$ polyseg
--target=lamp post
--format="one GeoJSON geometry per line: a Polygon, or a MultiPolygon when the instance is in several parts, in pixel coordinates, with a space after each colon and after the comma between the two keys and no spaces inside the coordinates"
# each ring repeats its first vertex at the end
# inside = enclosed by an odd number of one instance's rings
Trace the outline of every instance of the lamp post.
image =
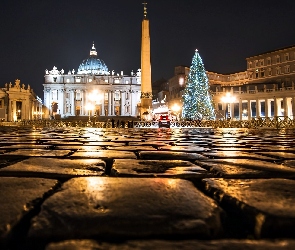
{"type": "Polygon", "coordinates": [[[17,113],[18,111],[17,119],[21,119],[21,110],[19,108],[18,110],[17,113]]]}
{"type": "Polygon", "coordinates": [[[179,121],[179,116],[180,106],[178,104],[174,104],[172,107],[172,112],[173,110],[176,114],[177,121],[178,119],[179,121]]]}
{"type": "Polygon", "coordinates": [[[93,109],[93,104],[92,106],[89,102],[86,106],[86,110],[88,110],[89,114],[89,121],[91,121],[91,112],[93,109]]]}
{"type": "Polygon", "coordinates": [[[231,104],[237,99],[233,96],[232,96],[230,92],[227,92],[226,95],[221,98],[222,102],[228,105],[228,114],[227,118],[231,118],[231,104]]]}

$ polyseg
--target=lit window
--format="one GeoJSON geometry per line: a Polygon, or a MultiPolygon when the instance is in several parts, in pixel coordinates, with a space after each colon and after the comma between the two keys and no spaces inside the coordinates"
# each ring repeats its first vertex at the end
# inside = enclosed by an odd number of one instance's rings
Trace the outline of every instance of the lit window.
{"type": "Polygon", "coordinates": [[[116,84],[120,83],[120,80],[119,79],[115,79],[114,82],[116,84]]]}
{"type": "Polygon", "coordinates": [[[285,67],[285,73],[290,73],[290,67],[291,66],[287,65],[285,67]]]}
{"type": "Polygon", "coordinates": [[[129,81],[127,80],[124,82],[127,84],[129,84],[129,81]]]}
{"type": "Polygon", "coordinates": [[[108,100],[108,93],[106,93],[108,92],[104,93],[105,98],[104,98],[107,102],[108,100]]]}
{"type": "Polygon", "coordinates": [[[259,78],[259,73],[258,69],[256,69],[255,74],[255,78],[259,78]]]}
{"type": "Polygon", "coordinates": [[[69,83],[70,81],[70,79],[66,79],[66,82],[69,83]]]}
{"type": "Polygon", "coordinates": [[[108,83],[108,79],[105,79],[105,82],[108,83]]]}
{"type": "Polygon", "coordinates": [[[76,100],[81,100],[81,94],[79,89],[76,94],[76,100]]]}
{"type": "Polygon", "coordinates": [[[76,79],[76,82],[80,83],[81,81],[81,79],[76,79]]]}
{"type": "Polygon", "coordinates": [[[92,79],[89,79],[88,82],[92,82],[92,79]]]}
{"type": "Polygon", "coordinates": [[[120,93],[116,91],[114,94],[114,97],[115,101],[121,100],[120,99],[120,93]]]}

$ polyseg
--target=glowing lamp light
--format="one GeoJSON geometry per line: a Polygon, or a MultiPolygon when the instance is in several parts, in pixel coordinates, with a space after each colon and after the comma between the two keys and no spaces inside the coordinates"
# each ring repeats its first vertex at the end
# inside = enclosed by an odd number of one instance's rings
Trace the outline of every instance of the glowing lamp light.
{"type": "Polygon", "coordinates": [[[180,77],[179,80],[179,85],[182,86],[183,86],[184,82],[184,78],[182,77],[180,77]]]}
{"type": "Polygon", "coordinates": [[[176,112],[178,112],[180,110],[180,106],[176,104],[175,103],[172,107],[172,110],[176,112]]]}
{"type": "Polygon", "coordinates": [[[87,103],[85,107],[87,111],[88,109],[89,115],[89,122],[91,119],[91,111],[93,110],[94,106],[90,103],[88,103],[88,105],[87,103]]]}
{"type": "Polygon", "coordinates": [[[231,103],[235,102],[236,98],[233,96],[232,96],[230,92],[227,92],[226,95],[221,98],[221,99],[223,103],[227,103],[228,105],[228,118],[232,117],[231,116],[231,103]]]}
{"type": "Polygon", "coordinates": [[[230,92],[227,92],[226,95],[221,98],[222,102],[227,103],[233,103],[236,99],[233,95],[232,97],[230,92]]]}
{"type": "Polygon", "coordinates": [[[91,111],[93,109],[93,105],[89,103],[87,104],[86,104],[85,108],[86,106],[86,110],[91,111]]]}
{"type": "Polygon", "coordinates": [[[177,120],[179,120],[179,112],[181,108],[178,104],[174,104],[171,109],[172,109],[172,112],[173,110],[176,114],[177,120]]]}

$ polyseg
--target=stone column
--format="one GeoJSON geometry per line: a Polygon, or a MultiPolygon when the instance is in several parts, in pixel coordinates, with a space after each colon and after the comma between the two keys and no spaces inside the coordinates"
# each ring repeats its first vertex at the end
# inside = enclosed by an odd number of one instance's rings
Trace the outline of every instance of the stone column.
{"type": "Polygon", "coordinates": [[[125,104],[126,96],[125,91],[123,92],[122,90],[121,95],[121,115],[124,116],[125,114],[125,104]]]}
{"type": "Polygon", "coordinates": [[[81,110],[80,114],[83,115],[85,115],[85,90],[81,90],[81,110]]]}
{"type": "Polygon", "coordinates": [[[83,108],[84,112],[85,113],[83,114],[88,116],[89,114],[87,108],[86,110],[87,102],[90,100],[87,100],[88,96],[88,92],[86,88],[84,91],[84,101],[83,102],[84,106],[84,110],[83,108]]]}
{"type": "Polygon", "coordinates": [[[267,99],[265,99],[265,117],[270,117],[269,110],[270,112],[269,107],[269,100],[267,99]]]}
{"type": "Polygon", "coordinates": [[[16,109],[16,102],[17,101],[13,100],[12,105],[13,106],[12,109],[12,121],[15,121],[15,119],[14,119],[16,115],[17,110],[16,109]]]}
{"type": "Polygon", "coordinates": [[[288,116],[289,112],[288,107],[288,98],[286,97],[284,97],[283,100],[284,113],[284,117],[288,116]]]}
{"type": "Polygon", "coordinates": [[[110,90],[108,93],[108,116],[112,115],[111,110],[112,96],[112,94],[110,90]]]}
{"type": "Polygon", "coordinates": [[[288,97],[290,98],[287,98],[287,103],[288,111],[287,116],[290,118],[292,118],[292,97],[288,97]]]}
{"type": "Polygon", "coordinates": [[[52,115],[52,105],[51,107],[52,103],[52,93],[50,88],[47,93],[49,94],[47,95],[48,97],[47,101],[48,105],[49,112],[49,116],[52,115]]]}
{"type": "Polygon", "coordinates": [[[74,117],[75,113],[75,90],[72,90],[71,93],[71,115],[73,115],[74,117]]]}
{"type": "Polygon", "coordinates": [[[230,113],[232,120],[234,117],[234,103],[230,103],[229,108],[230,106],[230,113]]]}
{"type": "Polygon", "coordinates": [[[60,111],[60,115],[63,116],[64,114],[64,89],[62,89],[58,90],[58,93],[57,93],[59,101],[59,107],[58,107],[60,111]]]}
{"type": "Polygon", "coordinates": [[[243,111],[242,108],[242,100],[240,97],[239,102],[239,120],[242,120],[243,111]]]}
{"type": "Polygon", "coordinates": [[[105,116],[105,105],[104,107],[105,101],[105,92],[103,92],[103,96],[101,102],[101,114],[99,115],[104,116],[105,116]]]}
{"type": "Polygon", "coordinates": [[[251,100],[248,100],[248,112],[247,110],[248,116],[248,120],[251,120],[252,118],[251,102],[251,100]]]}
{"type": "Polygon", "coordinates": [[[278,101],[276,97],[274,97],[274,116],[278,116],[278,101]]]}
{"type": "Polygon", "coordinates": [[[256,117],[261,117],[261,105],[259,99],[256,99],[256,117]]]}
{"type": "Polygon", "coordinates": [[[133,92],[131,92],[130,95],[130,107],[131,115],[133,116],[137,116],[136,112],[135,114],[136,111],[135,102],[136,104],[135,99],[135,95],[137,95],[133,92]]]}

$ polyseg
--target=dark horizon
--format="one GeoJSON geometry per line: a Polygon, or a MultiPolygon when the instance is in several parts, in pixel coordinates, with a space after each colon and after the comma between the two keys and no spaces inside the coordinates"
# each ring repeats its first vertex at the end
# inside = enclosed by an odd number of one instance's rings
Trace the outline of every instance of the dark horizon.
{"type": "MultiPolygon", "coordinates": [[[[73,69],[77,71],[79,65],[89,54],[93,40],[100,59],[104,60],[110,71],[114,70],[119,73],[122,69],[126,75],[140,68],[141,24],[143,17],[143,9],[142,0],[110,0],[99,3],[93,0],[78,1],[74,0],[70,2],[62,0],[40,1],[33,0],[28,2],[11,0],[3,2],[0,16],[2,37],[0,50],[1,82],[0,86],[20,78],[21,83],[30,84],[36,93],[43,99],[43,87],[45,70],[51,70],[55,65],[59,70],[64,69],[65,73],[73,69]]],[[[168,79],[174,75],[174,66],[183,65],[190,66],[195,49],[198,49],[205,65],[206,70],[224,74],[246,71],[246,58],[295,44],[295,35],[293,31],[293,26],[295,22],[295,1],[286,0],[279,3],[272,1],[267,2],[250,0],[245,2],[229,1],[225,3],[215,0],[207,1],[185,0],[181,2],[174,0],[149,0],[147,5],[150,24],[152,76],[153,82],[162,78],[168,79]]]]}

